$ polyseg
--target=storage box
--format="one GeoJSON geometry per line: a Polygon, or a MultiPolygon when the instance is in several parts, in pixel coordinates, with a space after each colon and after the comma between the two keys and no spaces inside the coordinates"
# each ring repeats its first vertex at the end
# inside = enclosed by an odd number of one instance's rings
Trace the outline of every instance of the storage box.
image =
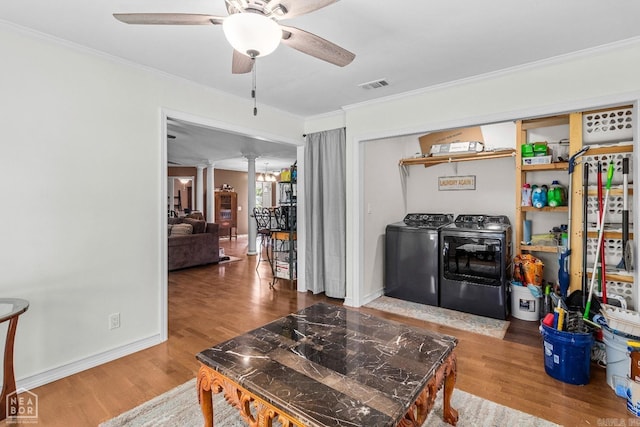
{"type": "Polygon", "coordinates": [[[455,155],[464,154],[474,154],[478,152],[482,152],[484,149],[484,144],[480,142],[471,141],[469,142],[458,142],[443,144],[435,144],[431,146],[429,154],[433,156],[455,155]]]}
{"type": "Polygon", "coordinates": [[[621,152],[602,155],[590,155],[588,150],[582,158],[582,163],[589,166],[589,185],[595,185],[597,182],[597,164],[599,160],[602,165],[602,169],[605,174],[611,162],[614,166],[614,173],[612,179],[612,185],[619,185],[623,183],[622,163],[624,158],[629,158],[629,171],[628,180],[629,184],[633,184],[634,170],[633,152],[621,152]]]}
{"type": "Polygon", "coordinates": [[[521,147],[521,157],[526,158],[530,157],[534,157],[533,146],[532,144],[522,144],[521,147]]]}
{"type": "Polygon", "coordinates": [[[522,164],[525,165],[532,165],[547,164],[551,164],[551,162],[552,156],[546,156],[530,157],[522,158],[522,164]]]}
{"type": "Polygon", "coordinates": [[[607,320],[607,325],[613,330],[636,337],[640,337],[640,313],[633,311],[624,309],[607,304],[602,304],[601,309],[602,314],[607,320]]]}
{"type": "MultiPolygon", "coordinates": [[[[617,224],[617,227],[621,228],[620,224],[622,224],[622,214],[624,210],[624,197],[621,195],[610,195],[608,200],[607,211],[605,219],[607,223],[617,224]]],[[[587,222],[590,224],[596,224],[598,220],[599,208],[598,199],[596,195],[589,195],[587,198],[587,222]]],[[[628,209],[629,213],[630,229],[633,229],[634,216],[633,211],[634,204],[632,195],[628,195],[628,209]]]]}
{"type": "Polygon", "coordinates": [[[552,162],[565,162],[569,160],[569,142],[561,141],[559,142],[548,143],[548,147],[549,153],[552,157],[552,162]]]}
{"type": "Polygon", "coordinates": [[[583,144],[591,144],[605,142],[622,141],[631,140],[633,137],[633,111],[631,107],[583,114],[583,144]]]}
{"type": "Polygon", "coordinates": [[[288,262],[279,261],[275,261],[275,275],[277,278],[288,279],[293,278],[291,279],[296,279],[296,273],[295,264],[293,264],[293,271],[290,276],[290,266],[288,262]]]}
{"type": "MultiPolygon", "coordinates": [[[[617,265],[623,257],[623,250],[622,239],[616,238],[606,238],[603,236],[605,263],[608,265],[617,265]]],[[[587,241],[586,252],[585,256],[586,256],[588,265],[591,266],[594,264],[597,248],[598,238],[587,237],[587,241]]],[[[601,256],[600,252],[599,256],[601,256]]]]}
{"type": "Polygon", "coordinates": [[[542,142],[534,142],[532,143],[533,147],[533,153],[534,157],[538,157],[547,156],[548,152],[548,148],[546,140],[542,142]]]}
{"type": "MultiPolygon", "coordinates": [[[[422,153],[425,155],[430,155],[432,146],[437,145],[448,144],[460,142],[484,142],[481,127],[477,126],[478,127],[471,127],[431,133],[419,137],[419,141],[422,153]]],[[[465,155],[469,153],[461,153],[465,155]]]]}
{"type": "Polygon", "coordinates": [[[545,233],[543,234],[533,234],[531,237],[531,245],[536,246],[558,246],[558,241],[553,233],[545,233]]]}

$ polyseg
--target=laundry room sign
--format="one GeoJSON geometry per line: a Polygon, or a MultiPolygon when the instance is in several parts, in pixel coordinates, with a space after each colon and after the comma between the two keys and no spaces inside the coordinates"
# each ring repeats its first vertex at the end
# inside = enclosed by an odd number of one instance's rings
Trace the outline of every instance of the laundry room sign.
{"type": "Polygon", "coordinates": [[[441,191],[466,190],[475,190],[476,186],[476,176],[472,175],[466,176],[446,176],[438,178],[438,190],[441,191]]]}

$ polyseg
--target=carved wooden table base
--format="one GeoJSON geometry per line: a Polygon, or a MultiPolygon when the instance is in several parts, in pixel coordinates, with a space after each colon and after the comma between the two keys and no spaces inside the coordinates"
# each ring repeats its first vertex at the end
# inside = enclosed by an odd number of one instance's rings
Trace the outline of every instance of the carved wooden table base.
{"type": "Polygon", "coordinates": [[[223,392],[225,400],[232,406],[239,410],[241,416],[250,427],[271,427],[274,420],[278,420],[283,427],[304,427],[303,425],[284,413],[218,372],[202,364],[197,379],[198,396],[206,427],[214,427],[213,414],[212,393],[218,393],[223,392]]]}
{"type": "MultiPolygon", "coordinates": [[[[302,423],[270,404],[210,367],[202,365],[199,371],[197,381],[198,396],[206,427],[213,427],[213,411],[212,394],[223,392],[226,401],[235,408],[239,410],[241,416],[250,427],[272,427],[274,420],[279,421],[283,427],[305,427],[302,423]]],[[[445,422],[455,426],[458,420],[458,412],[451,407],[450,400],[454,389],[456,377],[456,356],[452,351],[425,387],[397,427],[418,427],[422,426],[434,404],[437,392],[444,384],[443,397],[443,417],[445,422]]]]}
{"type": "Polygon", "coordinates": [[[423,425],[431,409],[433,408],[438,390],[444,385],[443,396],[443,418],[446,423],[455,426],[458,420],[458,411],[451,407],[450,401],[454,389],[457,371],[456,370],[456,355],[452,352],[438,369],[435,375],[427,384],[419,395],[416,401],[405,415],[404,419],[398,424],[398,427],[419,427],[423,425]]]}

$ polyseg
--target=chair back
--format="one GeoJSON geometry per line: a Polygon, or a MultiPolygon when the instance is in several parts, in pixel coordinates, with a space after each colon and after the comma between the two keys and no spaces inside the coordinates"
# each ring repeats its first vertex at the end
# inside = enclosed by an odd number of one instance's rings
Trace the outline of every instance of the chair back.
{"type": "Polygon", "coordinates": [[[296,206],[280,206],[273,209],[273,213],[275,222],[279,230],[285,231],[296,230],[296,206]]]}
{"type": "Polygon", "coordinates": [[[271,229],[271,212],[269,208],[261,208],[255,207],[253,211],[254,217],[256,221],[257,229],[259,231],[267,231],[271,229]]]}

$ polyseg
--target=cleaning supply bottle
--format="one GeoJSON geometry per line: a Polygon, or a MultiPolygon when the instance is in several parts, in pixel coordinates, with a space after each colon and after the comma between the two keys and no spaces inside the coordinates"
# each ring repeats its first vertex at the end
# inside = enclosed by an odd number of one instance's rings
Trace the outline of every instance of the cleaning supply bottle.
{"type": "Polygon", "coordinates": [[[545,292],[543,301],[542,316],[543,317],[552,312],[552,302],[550,293],[551,291],[551,286],[547,284],[545,288],[545,292]]]}
{"type": "Polygon", "coordinates": [[[536,208],[542,208],[547,206],[547,191],[548,187],[545,185],[540,186],[534,186],[532,193],[532,205],[536,208]]]}
{"type": "Polygon", "coordinates": [[[564,206],[566,203],[566,195],[564,187],[560,185],[558,181],[554,180],[551,185],[548,191],[547,197],[548,201],[548,205],[551,207],[564,206]]]}
{"type": "Polygon", "coordinates": [[[524,206],[532,206],[532,189],[530,184],[526,183],[525,183],[522,188],[522,200],[521,205],[524,206]]]}

